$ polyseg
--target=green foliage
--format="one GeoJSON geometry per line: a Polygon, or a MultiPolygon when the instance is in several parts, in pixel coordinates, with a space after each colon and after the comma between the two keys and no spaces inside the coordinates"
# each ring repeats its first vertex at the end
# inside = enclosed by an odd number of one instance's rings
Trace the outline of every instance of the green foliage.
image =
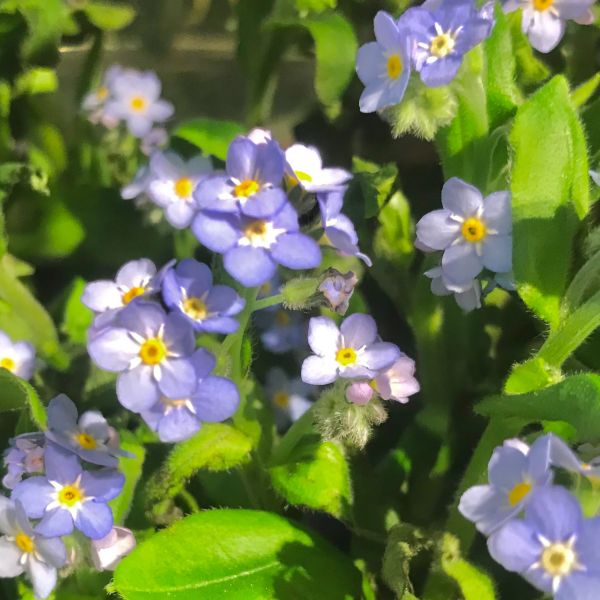
{"type": "Polygon", "coordinates": [[[58,81],[57,76],[54,70],[46,68],[36,68],[22,73],[16,80],[14,86],[14,91],[15,95],[25,94],[32,95],[43,93],[50,93],[55,91],[58,87],[58,81]]]}
{"type": "Polygon", "coordinates": [[[132,7],[125,4],[94,2],[88,0],[84,5],[82,9],[86,14],[91,23],[101,29],[107,31],[118,30],[128,26],[134,19],[136,15],[135,11],[132,7]]]}
{"type": "Polygon", "coordinates": [[[592,97],[600,84],[600,72],[582,84],[572,92],[571,97],[572,103],[576,108],[580,108],[586,104],[588,100],[592,97]]]}
{"type": "Polygon", "coordinates": [[[360,600],[362,592],[362,575],[347,557],[316,535],[277,515],[255,511],[233,510],[214,510],[188,517],[152,537],[124,559],[115,572],[114,587],[126,600],[146,600],[161,599],[168,595],[171,600],[220,600],[233,597],[240,600],[267,600],[301,598],[316,600],[360,600]]]}
{"type": "Polygon", "coordinates": [[[184,139],[200,148],[203,153],[212,155],[223,161],[226,159],[228,147],[237,135],[245,134],[246,130],[243,126],[233,122],[225,121],[220,121],[199,117],[185,122],[178,126],[173,133],[173,135],[184,139]]]}
{"type": "Polygon", "coordinates": [[[380,224],[374,239],[374,248],[377,255],[402,266],[410,266],[414,256],[414,223],[411,218],[409,202],[399,190],[390,199],[381,210],[378,216],[380,224]]]}
{"type": "Polygon", "coordinates": [[[296,6],[299,13],[312,12],[321,12],[329,8],[335,8],[337,4],[337,0],[295,0],[296,6]]]}
{"type": "Polygon", "coordinates": [[[46,414],[45,409],[35,389],[28,383],[4,368],[0,368],[0,412],[19,409],[29,411],[32,418],[37,427],[42,430],[46,428],[46,414]]]}
{"type": "Polygon", "coordinates": [[[360,186],[364,198],[365,210],[364,218],[371,218],[377,216],[384,205],[390,194],[397,179],[398,171],[397,167],[395,163],[391,163],[381,166],[359,158],[355,156],[353,159],[353,166],[352,170],[356,181],[360,186]]]}
{"type": "Polygon", "coordinates": [[[320,302],[318,295],[318,287],[321,281],[322,277],[301,277],[288,281],[281,289],[281,293],[285,307],[294,310],[301,310],[309,308],[320,302]]]}
{"type": "Polygon", "coordinates": [[[81,296],[85,287],[86,283],[82,278],[76,278],[72,285],[65,308],[63,322],[61,329],[62,332],[67,334],[72,342],[79,344],[87,344],[87,338],[86,334],[87,330],[92,324],[94,313],[81,303],[81,296]]]}
{"type": "Polygon", "coordinates": [[[505,384],[504,391],[508,394],[519,394],[540,389],[554,383],[558,383],[561,378],[560,370],[549,366],[544,359],[537,356],[523,363],[514,366],[510,375],[505,384]]]}

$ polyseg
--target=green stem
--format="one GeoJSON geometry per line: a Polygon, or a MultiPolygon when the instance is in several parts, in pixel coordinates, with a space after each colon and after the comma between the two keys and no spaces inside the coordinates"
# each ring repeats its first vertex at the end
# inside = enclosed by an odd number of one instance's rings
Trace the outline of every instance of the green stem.
{"type": "Polygon", "coordinates": [[[255,301],[253,311],[257,311],[272,306],[279,304],[283,302],[284,298],[282,294],[278,294],[273,296],[272,296],[259,300],[255,301]]]}
{"type": "Polygon", "coordinates": [[[197,502],[193,496],[188,490],[184,488],[184,489],[179,492],[179,495],[186,503],[192,514],[193,513],[197,513],[201,512],[200,507],[197,502]]]}
{"type": "Polygon", "coordinates": [[[586,291],[593,286],[600,284],[600,250],[590,258],[576,274],[568,288],[561,306],[561,316],[564,318],[571,311],[575,309],[580,305],[586,291]]]}

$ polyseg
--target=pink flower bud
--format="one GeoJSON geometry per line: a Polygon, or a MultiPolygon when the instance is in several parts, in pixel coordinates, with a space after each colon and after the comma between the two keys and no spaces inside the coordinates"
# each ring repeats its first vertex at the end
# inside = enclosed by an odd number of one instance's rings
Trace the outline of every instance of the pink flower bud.
{"type": "Polygon", "coordinates": [[[367,405],[373,396],[374,390],[368,382],[364,381],[358,381],[351,384],[346,391],[346,397],[348,401],[356,405],[367,405]]]}
{"type": "Polygon", "coordinates": [[[132,532],[128,529],[121,527],[113,527],[111,531],[105,538],[98,540],[92,540],[91,545],[91,553],[94,564],[99,571],[110,570],[115,570],[117,566],[123,558],[131,553],[136,548],[136,541],[132,532]]]}

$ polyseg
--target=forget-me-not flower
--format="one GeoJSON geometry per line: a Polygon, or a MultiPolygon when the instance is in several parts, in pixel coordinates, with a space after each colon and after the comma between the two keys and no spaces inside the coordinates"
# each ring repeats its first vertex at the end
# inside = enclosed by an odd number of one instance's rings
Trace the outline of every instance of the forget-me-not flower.
{"type": "Polygon", "coordinates": [[[442,267],[446,278],[456,285],[467,284],[476,277],[485,267],[491,271],[503,273],[512,270],[512,227],[511,196],[509,192],[495,192],[484,198],[478,189],[457,178],[452,178],[445,183],[442,192],[442,201],[443,209],[433,211],[425,215],[417,224],[417,236],[420,242],[436,250],[443,250],[442,267]]]}
{"type": "Polygon", "coordinates": [[[24,474],[29,474],[44,471],[45,437],[42,432],[34,432],[20,435],[10,440],[11,445],[4,453],[3,461],[8,471],[2,481],[3,485],[9,489],[13,489],[22,479],[24,474]]]}
{"type": "Polygon", "coordinates": [[[350,300],[358,283],[358,279],[353,271],[343,274],[335,269],[331,268],[327,277],[323,279],[318,288],[325,298],[333,311],[343,316],[348,310],[350,300]]]}
{"type": "Polygon", "coordinates": [[[401,353],[400,357],[391,367],[380,374],[373,380],[373,386],[383,400],[395,400],[403,404],[408,402],[409,396],[416,394],[420,391],[420,386],[417,380],[414,376],[415,370],[415,362],[403,353],[401,353]]]}
{"type": "Polygon", "coordinates": [[[476,485],[466,491],[460,499],[459,510],[463,516],[474,523],[479,531],[485,534],[491,534],[506,522],[516,517],[530,500],[535,489],[548,485],[552,482],[553,475],[550,466],[550,439],[546,436],[542,436],[530,447],[518,440],[506,440],[504,445],[495,449],[488,466],[489,485],[476,485]]]}
{"type": "Polygon", "coordinates": [[[83,110],[87,112],[89,121],[95,124],[101,121],[108,127],[112,127],[118,124],[118,120],[113,118],[109,118],[105,121],[105,113],[104,109],[106,105],[112,98],[112,88],[114,81],[125,72],[119,65],[114,65],[107,69],[102,78],[102,82],[99,88],[88,93],[84,98],[82,104],[83,110]]]}
{"type": "Polygon", "coordinates": [[[450,282],[444,273],[442,267],[436,267],[425,272],[424,274],[431,279],[431,290],[434,295],[439,296],[445,296],[453,294],[457,303],[464,311],[469,312],[475,309],[481,308],[481,296],[482,292],[480,283],[476,278],[463,285],[457,285],[450,282]]]}
{"type": "Polygon", "coordinates": [[[165,209],[165,218],[174,228],[181,229],[189,226],[198,209],[194,200],[193,193],[200,181],[208,176],[212,171],[212,166],[208,158],[201,156],[195,157],[186,162],[173,151],[159,152],[153,152],[150,162],[150,167],[153,177],[148,186],[148,194],[152,201],[165,209]]]}
{"type": "Polygon", "coordinates": [[[162,395],[172,398],[186,398],[195,391],[197,380],[190,358],[195,350],[194,330],[189,320],[179,313],[166,314],[161,306],[153,302],[133,303],[121,312],[118,327],[108,327],[88,342],[88,351],[93,361],[103,370],[120,373],[117,382],[117,396],[123,406],[134,412],[141,412],[149,409],[158,402],[162,395]]]}
{"type": "Polygon", "coordinates": [[[362,112],[368,113],[399,104],[403,97],[410,77],[411,69],[411,54],[412,38],[409,30],[390,16],[387,12],[379,11],[374,20],[375,35],[377,41],[365,44],[358,51],[356,59],[356,70],[359,78],[366,86],[361,96],[359,105],[362,112]]]}
{"type": "Polygon", "coordinates": [[[268,218],[252,218],[241,214],[200,211],[192,225],[192,231],[200,242],[211,250],[224,254],[224,268],[231,276],[246,287],[254,287],[262,285],[273,277],[279,264],[292,269],[309,269],[319,267],[322,257],[318,244],[308,236],[300,233],[297,213],[291,204],[286,202],[276,214],[268,218]]]}
{"type": "Polygon", "coordinates": [[[161,441],[168,443],[180,442],[188,439],[200,430],[203,422],[220,422],[234,415],[240,403],[240,395],[236,385],[230,379],[211,375],[217,362],[215,356],[204,348],[199,348],[190,361],[194,368],[197,380],[197,387],[193,393],[186,396],[172,397],[162,396],[157,403],[148,410],[144,410],[141,414],[148,425],[153,431],[157,431],[161,441]]]}
{"type": "Polygon", "coordinates": [[[36,527],[36,531],[46,537],[70,535],[75,527],[91,539],[100,539],[108,535],[113,525],[113,513],[107,502],[117,497],[122,491],[125,481],[125,476],[114,469],[104,469],[92,472],[83,470],[76,455],[54,444],[50,444],[47,449],[45,459],[46,475],[28,478],[16,486],[11,497],[15,501],[21,501],[28,517],[41,520],[36,527]]]}
{"type": "Polygon", "coordinates": [[[131,553],[136,547],[136,540],[132,531],[123,527],[115,526],[105,538],[91,541],[91,556],[95,567],[101,572],[107,570],[114,571],[123,558],[131,553]]]}
{"type": "Polygon", "coordinates": [[[589,479],[594,485],[600,485],[600,457],[597,457],[589,463],[582,461],[560,437],[550,433],[548,436],[550,439],[550,457],[552,465],[563,468],[582,475],[589,479]]]}
{"type": "Polygon", "coordinates": [[[0,331],[0,367],[10,371],[25,380],[29,380],[33,375],[35,368],[35,347],[30,343],[24,340],[13,342],[11,339],[4,331],[0,331]]]}
{"type": "Polygon", "coordinates": [[[239,329],[239,323],[233,316],[239,313],[244,307],[246,303],[235,290],[227,286],[221,285],[213,286],[211,270],[206,265],[190,258],[182,260],[177,267],[168,271],[163,281],[163,298],[166,304],[170,309],[180,311],[193,325],[197,331],[226,334],[233,333],[239,329]]]}
{"type": "Polygon", "coordinates": [[[297,311],[292,311],[277,306],[274,311],[259,311],[255,316],[256,325],[263,330],[260,337],[263,344],[270,351],[278,354],[287,352],[301,346],[306,337],[306,323],[301,314],[297,311]]]}
{"type": "Polygon", "coordinates": [[[33,529],[20,501],[14,502],[0,495],[0,533],[4,534],[0,538],[0,578],[13,578],[25,573],[32,583],[35,598],[42,600],[49,597],[57,582],[57,570],[65,565],[67,560],[67,552],[63,541],[58,537],[45,537],[33,529]]]}
{"type": "Polygon", "coordinates": [[[121,197],[127,200],[138,199],[138,204],[149,200],[148,195],[149,186],[154,178],[154,176],[149,164],[140,167],[131,183],[121,189],[121,197]]]}
{"type": "Polygon", "coordinates": [[[279,431],[281,431],[297,420],[312,406],[312,402],[308,399],[313,391],[313,387],[305,383],[299,378],[293,379],[289,378],[285,372],[279,367],[274,367],[268,371],[265,387],[265,393],[271,402],[274,410],[274,419],[279,431]]]}
{"type": "Polygon", "coordinates": [[[300,184],[303,189],[312,193],[325,192],[337,189],[347,183],[352,177],[351,173],[341,168],[323,168],[321,156],[317,148],[300,144],[294,144],[285,151],[286,167],[286,172],[291,182],[300,184]]]}
{"type": "Polygon", "coordinates": [[[333,320],[327,317],[314,317],[310,319],[308,339],[308,343],[315,354],[305,359],[302,365],[302,380],[312,385],[327,385],[339,378],[365,378],[372,379],[378,376],[381,371],[390,367],[400,358],[401,352],[395,344],[379,341],[375,321],[371,316],[359,313],[355,313],[344,320],[339,329],[333,320]]]}
{"type": "Polygon", "coordinates": [[[548,486],[535,492],[525,510],[525,519],[510,521],[488,539],[488,548],[493,558],[509,571],[519,573],[536,588],[553,596],[555,600],[591,600],[597,598],[600,588],[600,517],[584,519],[579,501],[567,490],[559,486],[548,486]]]}

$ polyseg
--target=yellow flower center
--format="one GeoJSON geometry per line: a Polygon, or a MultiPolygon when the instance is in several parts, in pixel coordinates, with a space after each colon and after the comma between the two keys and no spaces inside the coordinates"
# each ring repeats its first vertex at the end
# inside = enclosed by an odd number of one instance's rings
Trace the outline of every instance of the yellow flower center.
{"type": "Polygon", "coordinates": [[[198,298],[193,297],[184,301],[183,306],[183,310],[188,316],[194,320],[201,320],[207,317],[207,308],[203,301],[198,298]]]}
{"type": "Polygon", "coordinates": [[[32,539],[28,536],[22,533],[21,533],[16,537],[15,541],[17,545],[23,552],[28,553],[33,552],[35,547],[32,539]]]}
{"type": "Polygon", "coordinates": [[[283,391],[277,391],[274,395],[274,404],[280,408],[287,408],[290,403],[290,396],[287,392],[283,391]]]}
{"type": "Polygon", "coordinates": [[[145,293],[145,288],[134,286],[127,292],[123,296],[123,303],[128,304],[135,298],[145,293]]]}
{"type": "Polygon", "coordinates": [[[276,314],[275,319],[276,323],[280,325],[285,326],[289,325],[291,321],[291,318],[286,312],[282,311],[278,311],[276,314]]]}
{"type": "Polygon", "coordinates": [[[402,72],[402,63],[398,55],[393,55],[388,59],[387,68],[390,78],[395,79],[399,77],[402,72]]]}
{"type": "Polygon", "coordinates": [[[309,183],[311,183],[313,179],[310,175],[301,171],[295,171],[295,174],[298,179],[298,180],[303,181],[309,183]]]}
{"type": "Polygon", "coordinates": [[[156,338],[145,341],[140,350],[140,356],[143,362],[147,364],[154,365],[159,364],[165,357],[167,353],[167,349],[162,341],[156,338]]]}
{"type": "Polygon", "coordinates": [[[532,488],[529,484],[525,483],[520,483],[514,487],[509,496],[509,502],[513,505],[517,505],[522,499],[528,495],[532,488]]]}
{"type": "Polygon", "coordinates": [[[252,222],[245,228],[244,233],[245,237],[249,239],[251,242],[260,241],[264,237],[268,230],[267,222],[263,220],[257,220],[252,222]]]}
{"type": "Polygon", "coordinates": [[[15,361],[11,358],[5,357],[0,362],[0,367],[1,367],[7,370],[12,371],[14,370],[16,365],[15,361]]]}
{"type": "Polygon", "coordinates": [[[193,184],[191,180],[187,178],[182,178],[176,182],[174,187],[175,189],[175,193],[181,198],[186,198],[190,196],[193,190],[193,184]]]}
{"type": "Polygon", "coordinates": [[[106,87],[102,87],[98,90],[97,95],[98,99],[101,101],[105,100],[107,98],[108,94],[108,90],[106,87]]]}
{"type": "Polygon", "coordinates": [[[468,241],[473,242],[477,242],[481,240],[486,234],[486,227],[478,218],[472,218],[467,220],[463,223],[462,230],[463,235],[468,241]]]}
{"type": "Polygon", "coordinates": [[[341,365],[346,366],[355,363],[357,356],[355,351],[351,348],[343,348],[338,351],[336,355],[336,359],[341,365]]]}
{"type": "Polygon", "coordinates": [[[552,4],[553,0],[534,0],[534,6],[536,10],[542,12],[548,9],[552,4]]]}
{"type": "Polygon", "coordinates": [[[259,185],[256,181],[252,180],[247,180],[242,182],[236,186],[234,192],[237,197],[243,197],[247,198],[252,196],[256,194],[259,190],[259,185]]]}
{"type": "Polygon", "coordinates": [[[430,49],[430,53],[434,56],[441,58],[445,57],[453,51],[455,44],[455,40],[450,34],[445,33],[437,36],[431,42],[430,49]]]}
{"type": "Polygon", "coordinates": [[[146,107],[146,102],[144,98],[137,96],[139,97],[134,97],[130,102],[131,108],[135,111],[139,112],[143,111],[146,107]]]}
{"type": "Polygon", "coordinates": [[[563,576],[569,574],[573,567],[577,562],[577,557],[571,546],[561,543],[557,543],[549,546],[545,549],[540,560],[545,571],[553,576],[563,576]]]}
{"type": "Polygon", "coordinates": [[[96,442],[94,438],[87,434],[83,433],[76,438],[78,442],[83,448],[93,450],[96,446],[96,442]]]}
{"type": "Polygon", "coordinates": [[[58,500],[60,504],[67,505],[68,507],[72,507],[76,504],[82,500],[81,492],[76,488],[72,486],[67,486],[60,491],[58,495],[58,500]]]}

